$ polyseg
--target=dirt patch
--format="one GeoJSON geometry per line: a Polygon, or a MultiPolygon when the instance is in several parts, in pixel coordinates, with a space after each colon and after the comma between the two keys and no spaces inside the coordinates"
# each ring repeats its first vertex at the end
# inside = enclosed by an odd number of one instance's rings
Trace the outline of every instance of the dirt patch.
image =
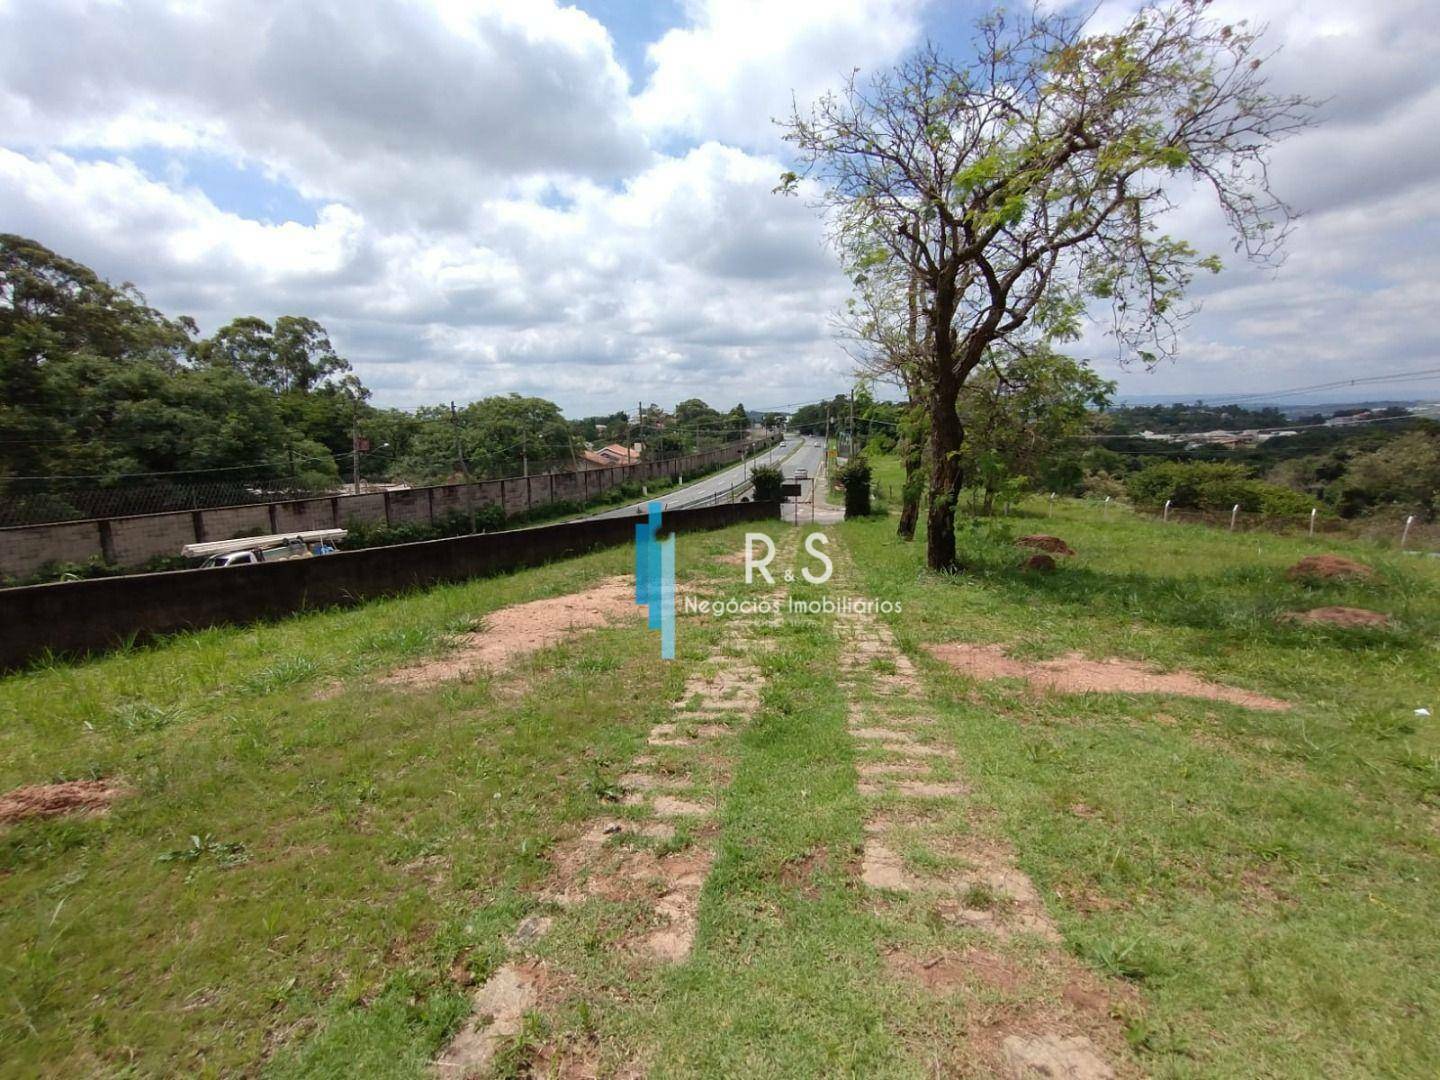
{"type": "Polygon", "coordinates": [[[495,971],[474,996],[472,1015],[435,1062],[439,1075],[461,1077],[487,1073],[502,1043],[520,1033],[525,1013],[537,1003],[544,973],[537,965],[507,964],[495,971]]]}
{"type": "Polygon", "coordinates": [[[1037,1035],[1012,1035],[1003,1040],[1002,1049],[1008,1075],[1018,1080],[1034,1078],[1065,1078],[1069,1080],[1112,1080],[1115,1072],[1099,1055],[1094,1044],[1084,1036],[1064,1036],[1048,1033],[1037,1035]]]}
{"type": "Polygon", "coordinates": [[[1344,557],[1332,555],[1311,555],[1305,557],[1287,570],[1287,577],[1294,579],[1343,580],[1363,580],[1373,577],[1373,570],[1370,566],[1344,557]]]}
{"type": "Polygon", "coordinates": [[[78,813],[97,814],[105,812],[113,802],[127,792],[125,786],[112,779],[97,780],[79,780],[48,784],[23,786],[0,795],[0,825],[31,819],[78,813]]]}
{"type": "Polygon", "coordinates": [[[454,652],[392,673],[379,681],[388,685],[426,685],[462,677],[482,669],[498,670],[522,656],[554,645],[579,632],[593,630],[638,615],[632,579],[616,576],[589,590],[502,608],[487,615],[481,628],[463,637],[454,652]]]}
{"type": "Polygon", "coordinates": [[[996,952],[979,948],[972,948],[959,955],[941,954],[924,960],[903,952],[891,952],[885,957],[886,967],[890,974],[905,981],[917,983],[929,991],[944,992],[963,987],[983,985],[1008,995],[1023,987],[1026,981],[1019,967],[996,952]]]}
{"type": "Polygon", "coordinates": [[[711,811],[713,807],[705,803],[666,795],[659,795],[653,801],[652,806],[654,813],[658,816],[666,818],[672,817],[701,816],[711,811]]]}
{"type": "Polygon", "coordinates": [[[1312,609],[1304,612],[1290,612],[1279,616],[1282,620],[1305,624],[1330,625],[1345,628],[1384,628],[1391,625],[1391,617],[1383,613],[1358,608],[1339,606],[1330,606],[1312,609]]]}
{"type": "Polygon", "coordinates": [[[796,890],[807,899],[814,899],[818,897],[819,891],[815,881],[816,874],[823,873],[829,864],[829,853],[827,848],[823,845],[814,849],[803,857],[786,861],[782,866],[780,872],[780,881],[788,888],[796,890]]]}
{"type": "Polygon", "coordinates": [[[1053,556],[1045,553],[1035,553],[1025,560],[1022,566],[1022,570],[1029,572],[1047,573],[1052,572],[1057,568],[1057,564],[1053,556]]]}
{"type": "Polygon", "coordinates": [[[1053,535],[1036,534],[1021,537],[1016,540],[1017,546],[1043,552],[1065,556],[1075,555],[1074,550],[1062,539],[1053,535]]]}
{"type": "Polygon", "coordinates": [[[714,856],[709,851],[698,851],[687,854],[671,856],[660,862],[660,869],[666,888],[654,905],[654,914],[663,924],[644,936],[638,944],[640,951],[654,959],[669,963],[681,963],[690,953],[698,927],[698,913],[700,893],[714,856]]]}
{"type": "Polygon", "coordinates": [[[1070,653],[1056,659],[1043,661],[1025,661],[1007,656],[1002,647],[953,643],[925,647],[931,655],[970,677],[982,680],[1011,677],[1025,678],[1032,686],[1064,693],[1085,693],[1094,692],[1175,695],[1222,701],[1254,709],[1281,711],[1290,709],[1290,703],[1272,697],[1211,682],[1185,671],[1162,673],[1136,662],[1121,659],[1091,660],[1078,653],[1070,653]]]}
{"type": "Polygon", "coordinates": [[[913,885],[904,869],[903,859],[873,836],[868,836],[864,845],[861,866],[861,880],[869,888],[901,891],[910,891],[913,885]]]}
{"type": "Polygon", "coordinates": [[[863,762],[856,767],[861,780],[874,780],[889,777],[917,778],[930,771],[924,766],[911,762],[863,762]]]}

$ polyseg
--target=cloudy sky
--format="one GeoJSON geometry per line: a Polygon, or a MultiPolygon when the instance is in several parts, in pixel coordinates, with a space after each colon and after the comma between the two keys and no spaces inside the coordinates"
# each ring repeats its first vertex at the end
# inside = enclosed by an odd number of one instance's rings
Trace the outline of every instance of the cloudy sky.
{"type": "MultiPolygon", "coordinates": [[[[841,72],[887,66],[927,37],[960,51],[981,5],[935,0],[448,0],[109,0],[0,0],[0,230],[29,235],[117,280],[133,280],[165,312],[193,315],[208,332],[235,315],[305,313],[321,319],[382,404],[411,405],[513,391],[550,397],[573,415],[692,397],[764,408],[808,401],[847,388],[849,365],[829,322],[846,291],[813,209],[770,192],[788,161],[771,119],[833,85],[841,72]]],[[[1276,188],[1305,214],[1278,273],[1233,262],[1204,288],[1204,309],[1187,334],[1179,361],[1152,374],[1117,369],[1112,345],[1093,333],[1078,348],[1131,394],[1250,392],[1425,366],[1440,345],[1440,308],[1433,296],[1440,264],[1440,27],[1431,0],[1216,0],[1217,15],[1269,22],[1276,88],[1327,98],[1319,126],[1276,152],[1276,188]]],[[[1211,215],[1192,205],[1174,226],[1209,250],[1228,251],[1211,215]]],[[[1440,392],[1435,380],[1385,391],[1402,397],[1440,392]]]]}

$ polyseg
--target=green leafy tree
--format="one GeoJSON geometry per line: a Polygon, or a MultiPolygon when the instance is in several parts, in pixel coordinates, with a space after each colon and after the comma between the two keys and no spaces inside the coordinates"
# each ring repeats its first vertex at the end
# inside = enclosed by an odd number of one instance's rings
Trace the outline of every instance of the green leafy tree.
{"type": "Polygon", "coordinates": [[[1080,465],[1081,437],[1088,432],[1090,409],[1106,405],[1115,385],[1097,376],[1089,366],[1041,346],[1035,348],[994,350],[984,368],[969,380],[959,399],[961,422],[969,434],[961,451],[962,472],[971,478],[984,514],[992,513],[997,496],[1008,491],[1012,498],[1020,489],[1037,484],[1068,490],[1078,485],[1083,475],[1080,465]]]}
{"type": "MultiPolygon", "coordinates": [[[[964,478],[962,452],[966,435],[957,406],[961,391],[992,348],[1024,332],[1033,340],[1063,340],[1077,334],[1081,316],[1093,300],[1108,306],[1123,350],[1148,364],[1174,352],[1187,286],[1197,272],[1218,270],[1219,262],[1159,230],[1172,185],[1200,185],[1212,191],[1242,247],[1255,258],[1269,257],[1285,235],[1289,210],[1269,191],[1266,155],[1272,143],[1307,123],[1308,101],[1267,93],[1259,36],[1245,26],[1223,25],[1208,17],[1204,0],[1145,6],[1114,33],[1085,33],[1083,19],[1039,8],[1017,15],[998,13],[982,21],[972,58],[957,63],[931,45],[863,84],[857,77],[789,120],[785,133],[829,203],[842,253],[873,246],[876,260],[893,260],[917,277],[926,346],[919,352],[930,439],[927,563],[939,571],[958,567],[954,514],[964,478]]],[[[802,176],[782,175],[780,191],[799,192],[802,176]]]]}
{"type": "Polygon", "coordinates": [[[757,465],[751,469],[750,474],[754,490],[755,500],[760,501],[775,501],[781,499],[781,488],[783,484],[783,474],[780,468],[767,465],[757,465]]]}
{"type": "Polygon", "coordinates": [[[1347,516],[1382,506],[1392,506],[1422,515],[1425,520],[1433,520],[1440,508],[1440,432],[1412,431],[1377,449],[1357,456],[1351,461],[1341,480],[1339,495],[1341,513],[1347,516]]]}

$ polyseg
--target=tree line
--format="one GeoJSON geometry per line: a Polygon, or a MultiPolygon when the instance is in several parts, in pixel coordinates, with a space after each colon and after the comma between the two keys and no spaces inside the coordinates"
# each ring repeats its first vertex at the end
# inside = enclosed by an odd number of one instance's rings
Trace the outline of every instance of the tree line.
{"type": "Polygon", "coordinates": [[[508,394],[406,410],[373,406],[370,391],[335,348],[323,324],[305,315],[236,318],[206,337],[189,317],[170,317],[150,306],[134,284],[112,284],[88,267],[25,237],[0,234],[0,483],[6,524],[169,509],[331,491],[354,478],[419,484],[574,466],[590,444],[643,444],[647,457],[676,456],[743,438],[752,423],[743,403],[722,412],[694,398],[667,412],[653,403],[638,412],[571,420],[545,398],[508,394]]]}

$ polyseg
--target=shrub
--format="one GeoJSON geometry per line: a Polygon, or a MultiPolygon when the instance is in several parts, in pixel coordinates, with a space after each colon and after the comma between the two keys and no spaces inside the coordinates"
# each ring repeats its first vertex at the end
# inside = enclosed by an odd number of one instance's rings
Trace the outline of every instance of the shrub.
{"type": "Polygon", "coordinates": [[[1126,487],[1132,500],[1139,506],[1160,507],[1168,500],[1174,507],[1214,511],[1228,511],[1237,503],[1244,511],[1275,516],[1294,516],[1306,514],[1315,504],[1313,499],[1302,493],[1254,478],[1246,467],[1235,463],[1165,461],[1152,464],[1127,477],[1126,487]]]}
{"type": "MultiPolygon", "coordinates": [[[[464,510],[446,514],[433,524],[414,522],[387,525],[350,521],[346,523],[347,534],[340,546],[345,550],[352,550],[460,536],[471,532],[470,514],[464,510]]],[[[475,532],[485,532],[501,528],[507,521],[500,506],[491,504],[475,508],[475,532]]]]}
{"type": "Polygon", "coordinates": [[[751,469],[750,474],[754,489],[754,496],[757,501],[775,501],[781,499],[781,487],[783,483],[783,474],[780,468],[767,465],[757,465],[751,469]]]}
{"type": "Polygon", "coordinates": [[[856,455],[840,470],[838,478],[845,490],[845,518],[868,516],[871,512],[871,468],[865,457],[856,455]]]}

